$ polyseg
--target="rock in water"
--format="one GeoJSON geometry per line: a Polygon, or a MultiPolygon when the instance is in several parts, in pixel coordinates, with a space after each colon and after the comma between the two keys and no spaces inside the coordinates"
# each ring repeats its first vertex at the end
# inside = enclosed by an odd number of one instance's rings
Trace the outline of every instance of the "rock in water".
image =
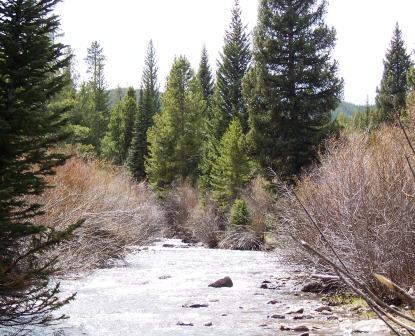
{"type": "Polygon", "coordinates": [[[218,288],[222,288],[226,287],[228,288],[233,287],[233,283],[230,277],[225,277],[225,278],[218,280],[217,281],[210,284],[209,287],[218,288]]]}

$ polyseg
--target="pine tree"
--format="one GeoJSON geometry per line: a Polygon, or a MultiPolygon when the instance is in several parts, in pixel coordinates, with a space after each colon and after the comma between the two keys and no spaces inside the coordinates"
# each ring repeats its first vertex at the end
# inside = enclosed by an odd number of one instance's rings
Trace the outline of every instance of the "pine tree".
{"type": "Polygon", "coordinates": [[[123,102],[123,123],[124,127],[123,132],[123,138],[122,157],[124,162],[127,158],[129,149],[131,145],[133,137],[133,132],[135,123],[135,119],[138,113],[138,110],[136,94],[134,88],[130,87],[127,91],[126,95],[123,102]]]}
{"type": "Polygon", "coordinates": [[[183,56],[175,60],[169,76],[163,100],[161,111],[155,118],[155,123],[148,131],[149,153],[146,163],[146,170],[151,185],[161,193],[176,179],[195,179],[200,158],[204,120],[202,114],[206,107],[200,82],[194,74],[187,59],[183,56]]]}
{"type": "Polygon", "coordinates": [[[90,142],[99,152],[99,145],[106,131],[109,120],[109,109],[108,104],[109,94],[106,89],[106,85],[104,72],[105,66],[105,57],[102,48],[98,42],[94,41],[88,49],[87,52],[87,56],[85,60],[88,68],[87,71],[90,76],[88,84],[91,86],[93,103],[93,110],[91,111],[91,115],[89,128],[91,129],[91,135],[90,142]]]}
{"type": "Polygon", "coordinates": [[[125,137],[125,126],[124,109],[123,102],[118,102],[111,110],[110,120],[109,122],[108,129],[102,141],[101,146],[101,152],[104,158],[118,165],[122,164],[124,159],[125,137]]]}
{"type": "Polygon", "coordinates": [[[206,47],[204,46],[202,50],[200,65],[199,66],[198,77],[202,87],[203,93],[204,98],[207,103],[208,106],[210,106],[211,100],[213,93],[213,77],[211,72],[211,68],[210,68],[208,55],[206,47]]]}
{"type": "Polygon", "coordinates": [[[147,134],[148,130],[153,124],[153,119],[155,115],[159,113],[160,107],[160,97],[159,88],[157,82],[157,74],[158,70],[155,55],[155,50],[152,41],[150,41],[145,61],[145,65],[143,73],[142,81],[137,113],[135,117],[135,121],[130,149],[129,150],[127,163],[130,171],[137,180],[145,179],[145,159],[148,154],[147,134]]]}
{"type": "Polygon", "coordinates": [[[68,301],[58,299],[59,287],[48,283],[49,277],[53,272],[54,260],[49,260],[50,250],[68,236],[75,226],[61,233],[35,223],[34,218],[43,212],[40,205],[31,203],[25,195],[40,195],[47,188],[45,177],[54,173],[54,168],[64,162],[65,156],[58,154],[53,148],[65,138],[66,108],[49,108],[48,103],[52,101],[67,84],[65,70],[69,65],[69,57],[65,55],[65,47],[51,38],[59,32],[59,18],[53,14],[55,6],[60,2],[55,0],[31,1],[19,0],[5,0],[0,2],[0,294],[0,327],[26,327],[38,324],[46,324],[56,319],[50,315],[68,301]]]}
{"type": "Polygon", "coordinates": [[[324,22],[327,2],[318,0],[261,0],[259,8],[259,18],[254,40],[254,67],[248,72],[244,86],[244,95],[250,116],[250,141],[254,148],[254,154],[263,169],[272,169],[281,176],[289,178],[300,172],[302,168],[315,160],[318,147],[323,137],[328,133],[332,110],[338,105],[342,93],[343,81],[337,77],[338,69],[337,62],[332,60],[331,53],[335,45],[336,35],[334,29],[327,26],[324,22]]]}
{"type": "Polygon", "coordinates": [[[248,70],[251,59],[251,55],[249,37],[246,31],[246,26],[243,25],[241,18],[241,12],[239,4],[239,0],[235,0],[235,4],[232,13],[232,19],[228,30],[225,35],[224,41],[224,45],[218,65],[213,107],[213,126],[216,138],[220,139],[228,128],[229,124],[233,117],[239,117],[245,132],[248,130],[248,116],[244,105],[242,93],[242,84],[243,78],[248,70]]]}
{"type": "Polygon", "coordinates": [[[400,29],[398,24],[396,24],[392,39],[384,61],[384,71],[380,87],[377,91],[376,104],[383,122],[391,122],[397,119],[398,113],[404,110],[406,106],[406,98],[409,90],[407,78],[410,69],[412,65],[410,54],[407,53],[401,30],[400,29]]]}
{"type": "Polygon", "coordinates": [[[228,129],[221,140],[219,150],[219,155],[214,159],[211,179],[212,183],[212,195],[214,200],[224,209],[228,207],[236,197],[241,188],[249,181],[251,176],[252,164],[247,154],[247,147],[246,138],[243,132],[242,126],[238,118],[234,118],[231,122],[228,129]]]}

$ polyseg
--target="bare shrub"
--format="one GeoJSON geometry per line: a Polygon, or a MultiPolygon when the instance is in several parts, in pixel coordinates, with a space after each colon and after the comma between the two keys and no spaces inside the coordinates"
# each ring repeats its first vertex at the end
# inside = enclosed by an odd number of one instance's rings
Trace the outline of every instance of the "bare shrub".
{"type": "Polygon", "coordinates": [[[193,209],[191,215],[186,224],[187,229],[191,232],[193,238],[198,241],[202,242],[206,244],[211,248],[217,247],[223,235],[223,230],[221,230],[223,219],[219,211],[217,206],[210,200],[206,200],[203,204],[201,202],[197,207],[193,209]]]}
{"type": "Polygon", "coordinates": [[[242,196],[248,205],[250,216],[250,226],[244,230],[240,228],[237,230],[229,227],[229,214],[223,213],[215,202],[206,194],[201,200],[197,188],[187,181],[177,181],[163,203],[167,216],[167,236],[180,238],[187,242],[203,242],[212,248],[216,247],[225,248],[255,250],[262,249],[262,244],[266,230],[267,221],[271,215],[273,200],[266,188],[266,181],[259,177],[252,181],[250,185],[243,191],[242,196]]]}
{"type": "Polygon", "coordinates": [[[164,212],[158,204],[153,192],[144,183],[136,184],[124,170],[105,165],[95,160],[85,160],[76,157],[71,159],[63,166],[58,168],[56,176],[51,177],[49,183],[55,187],[47,190],[41,197],[40,203],[44,204],[45,215],[36,219],[41,223],[60,230],[65,228],[82,218],[86,220],[71,242],[62,244],[56,251],[60,261],[59,265],[64,272],[78,272],[105,266],[109,259],[123,257],[126,245],[139,245],[147,243],[157,234],[164,224],[164,212]]]}
{"type": "MultiPolygon", "coordinates": [[[[302,178],[296,188],[296,193],[319,225],[323,232],[350,270],[362,280],[373,279],[372,274],[379,273],[409,288],[415,282],[415,231],[414,227],[415,213],[415,203],[413,197],[415,190],[412,176],[404,155],[410,155],[401,131],[395,128],[386,128],[371,134],[352,134],[337,141],[330,141],[327,152],[321,159],[321,166],[302,178]]],[[[319,246],[325,255],[330,255],[331,251],[312,226],[293,194],[289,194],[281,199],[278,205],[283,225],[287,225],[296,239],[303,240],[314,246],[319,246]]],[[[304,258],[300,255],[297,249],[297,257],[304,258]]]]}
{"type": "Polygon", "coordinates": [[[192,233],[188,228],[187,224],[193,213],[195,208],[198,208],[199,200],[198,190],[188,181],[176,181],[166,198],[163,205],[166,212],[166,218],[167,218],[165,234],[169,237],[174,237],[183,239],[186,243],[192,241],[192,233]]]}
{"type": "Polygon", "coordinates": [[[218,247],[222,249],[241,250],[262,250],[263,246],[262,242],[255,231],[249,228],[245,228],[228,229],[224,234],[218,246],[218,247]]]}
{"type": "Polygon", "coordinates": [[[267,188],[269,184],[264,178],[259,176],[254,179],[250,183],[243,193],[243,197],[247,203],[250,212],[252,227],[254,232],[256,233],[260,240],[264,240],[264,236],[267,231],[267,225],[273,218],[274,204],[274,200],[267,188]]]}

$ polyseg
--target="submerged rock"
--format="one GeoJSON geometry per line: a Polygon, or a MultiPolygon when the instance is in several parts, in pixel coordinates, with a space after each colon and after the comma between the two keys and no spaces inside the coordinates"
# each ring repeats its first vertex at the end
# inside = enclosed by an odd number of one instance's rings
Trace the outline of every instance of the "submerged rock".
{"type": "Polygon", "coordinates": [[[193,323],[189,322],[184,322],[180,321],[176,324],[179,326],[192,327],[195,325],[193,323]]]}
{"type": "Polygon", "coordinates": [[[226,277],[221,279],[220,279],[210,284],[209,287],[218,288],[225,288],[225,287],[229,288],[233,287],[233,283],[230,277],[226,277]]]}
{"type": "Polygon", "coordinates": [[[172,278],[170,275],[163,275],[165,276],[160,276],[159,279],[162,280],[166,280],[172,278]]]}
{"type": "Polygon", "coordinates": [[[210,306],[207,304],[192,304],[190,305],[184,305],[181,307],[186,308],[191,308],[195,309],[202,308],[206,308],[210,306]]]}
{"type": "Polygon", "coordinates": [[[272,300],[267,303],[268,304],[274,305],[279,303],[281,303],[277,300],[272,300]]]}

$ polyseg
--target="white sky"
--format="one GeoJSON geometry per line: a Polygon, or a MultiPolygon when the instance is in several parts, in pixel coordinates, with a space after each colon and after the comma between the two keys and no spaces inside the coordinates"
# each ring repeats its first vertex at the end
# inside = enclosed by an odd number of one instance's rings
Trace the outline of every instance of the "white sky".
{"type": "MultiPolygon", "coordinates": [[[[64,42],[71,45],[77,57],[78,67],[81,74],[85,72],[84,60],[88,46],[96,39],[102,45],[107,61],[105,73],[108,85],[111,89],[119,85],[123,87],[130,86],[139,87],[143,64],[149,40],[153,39],[156,50],[159,69],[159,79],[162,89],[175,56],[186,55],[196,70],[198,66],[202,47],[205,43],[210,56],[211,65],[215,69],[216,61],[223,44],[223,37],[230,20],[230,13],[234,0],[65,0],[58,7],[64,34],[64,42]]],[[[355,103],[364,104],[368,95],[370,102],[374,101],[376,86],[379,84],[383,68],[383,59],[391,38],[395,23],[399,22],[406,41],[408,50],[413,51],[415,47],[415,0],[330,0],[327,18],[327,22],[336,28],[338,40],[334,56],[340,62],[340,74],[345,80],[345,100],[355,103]]],[[[244,21],[252,31],[256,23],[258,0],[240,0],[244,21]]]]}

